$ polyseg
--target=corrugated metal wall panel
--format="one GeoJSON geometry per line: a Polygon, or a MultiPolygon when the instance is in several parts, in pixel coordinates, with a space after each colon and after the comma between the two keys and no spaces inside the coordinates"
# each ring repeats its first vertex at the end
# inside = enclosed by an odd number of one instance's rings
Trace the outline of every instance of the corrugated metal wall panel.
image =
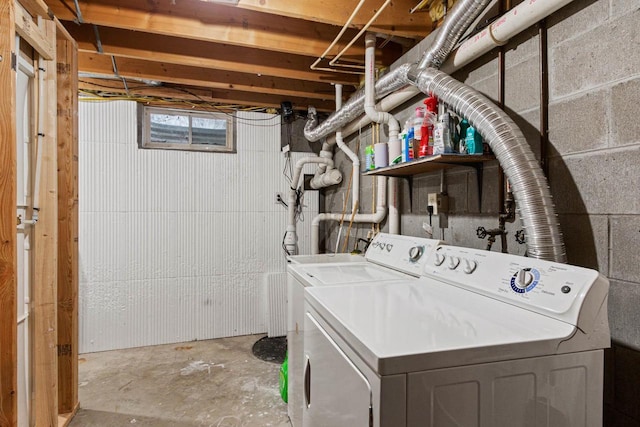
{"type": "MultiPolygon", "coordinates": [[[[128,102],[80,103],[80,352],[86,352],[265,332],[270,322],[283,322],[286,317],[286,298],[273,299],[273,309],[264,303],[268,298],[265,282],[268,273],[284,273],[286,264],[281,247],[287,216],[285,208],[275,203],[275,192],[287,193],[288,183],[281,173],[286,162],[280,151],[280,117],[258,113],[239,113],[237,132],[237,154],[206,153],[137,149],[136,104],[128,102]]],[[[299,224],[301,249],[308,253],[311,220],[318,210],[317,191],[305,194],[305,222],[299,224]]]]}

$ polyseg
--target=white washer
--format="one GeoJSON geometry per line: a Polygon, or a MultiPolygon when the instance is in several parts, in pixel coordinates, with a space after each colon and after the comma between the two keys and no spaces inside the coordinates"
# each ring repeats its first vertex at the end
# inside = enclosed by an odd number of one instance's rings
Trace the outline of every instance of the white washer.
{"type": "MultiPolygon", "coordinates": [[[[364,256],[352,256],[345,262],[328,262],[335,257],[328,255],[319,255],[304,257],[291,257],[293,262],[288,265],[288,394],[288,413],[294,427],[300,427],[302,423],[303,400],[302,402],[304,307],[304,289],[308,287],[327,287],[355,285],[388,284],[418,280],[424,267],[424,262],[440,242],[436,240],[407,236],[392,235],[380,233],[373,240],[364,256]],[[308,263],[311,259],[319,260],[316,264],[308,263]],[[304,261],[296,264],[295,259],[304,261]],[[353,261],[359,259],[360,263],[353,261]]],[[[345,256],[338,256],[337,259],[344,260],[345,256]]]]}
{"type": "Polygon", "coordinates": [[[593,270],[505,254],[441,245],[426,261],[423,279],[388,285],[307,288],[304,338],[303,427],[341,427],[346,426],[409,427],[547,427],[602,426],[603,349],[610,345],[607,311],[608,280],[593,270]]]}

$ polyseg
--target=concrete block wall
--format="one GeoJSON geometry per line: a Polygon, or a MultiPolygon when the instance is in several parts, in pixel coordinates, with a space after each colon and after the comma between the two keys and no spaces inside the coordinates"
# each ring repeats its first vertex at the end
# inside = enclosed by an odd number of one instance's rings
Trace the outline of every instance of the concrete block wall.
{"type": "MultiPolygon", "coordinates": [[[[565,240],[570,263],[595,269],[610,278],[609,315],[613,346],[606,354],[605,426],[640,425],[640,406],[636,403],[640,390],[640,123],[640,0],[576,0],[548,18],[549,118],[548,177],[565,240]]],[[[483,198],[479,198],[475,169],[461,167],[448,169],[445,174],[445,187],[450,197],[451,213],[443,225],[436,216],[432,220],[436,238],[442,238],[451,244],[482,248],[487,242],[476,237],[475,230],[478,226],[497,227],[498,197],[498,165],[494,162],[485,165],[481,182],[483,198]]],[[[505,45],[505,109],[521,128],[536,155],[540,157],[539,119],[540,115],[540,93],[539,72],[540,54],[538,30],[532,26],[505,45]]],[[[401,230],[403,234],[424,236],[423,223],[429,221],[426,209],[427,193],[440,191],[440,173],[431,173],[400,181],[401,230]]],[[[498,95],[498,71],[497,52],[491,52],[458,72],[454,76],[495,100],[498,95]]],[[[341,212],[348,181],[346,174],[342,187],[324,190],[324,212],[341,212]]],[[[372,201],[372,177],[362,177],[361,211],[370,213],[372,201]]],[[[334,251],[337,224],[325,224],[322,244],[325,251],[334,251]]],[[[403,124],[424,97],[418,97],[392,112],[403,124]]],[[[514,242],[514,234],[522,225],[518,221],[508,226],[508,252],[524,254],[525,247],[514,242]]],[[[370,128],[348,139],[349,146],[354,148],[360,139],[360,154],[364,164],[364,147],[370,140],[370,128]]],[[[431,43],[429,37],[397,63],[413,60],[431,43]]],[[[335,163],[346,173],[350,172],[350,162],[339,152],[335,163]]],[[[352,236],[365,237],[371,225],[353,226],[352,236]]],[[[498,241],[493,250],[500,250],[498,241]]],[[[386,220],[381,229],[387,230],[386,220]]]]}

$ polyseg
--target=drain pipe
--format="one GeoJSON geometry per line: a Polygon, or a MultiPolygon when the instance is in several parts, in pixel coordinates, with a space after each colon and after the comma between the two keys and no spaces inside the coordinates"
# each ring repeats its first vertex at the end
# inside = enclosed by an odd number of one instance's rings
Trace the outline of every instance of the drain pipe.
{"type": "MultiPolygon", "coordinates": [[[[540,20],[545,18],[573,0],[548,0],[546,1],[524,1],[500,17],[492,24],[465,42],[449,56],[442,66],[442,70],[449,74],[454,72],[498,46],[505,44],[513,37],[540,20]]],[[[334,132],[336,128],[342,127],[343,137],[347,137],[372,122],[366,115],[362,116],[364,109],[364,90],[359,90],[345,104],[341,110],[333,114],[322,124],[309,120],[305,126],[305,137],[312,142],[317,141],[334,132]]],[[[407,74],[410,64],[404,64],[379,79],[376,85],[376,94],[383,99],[375,107],[380,111],[391,111],[419,94],[420,90],[412,86],[406,86],[403,82],[407,74]]],[[[467,9],[470,4],[483,9],[489,1],[479,4],[472,1],[461,1],[457,2],[445,21],[453,21],[454,12],[459,8],[467,9]]],[[[327,140],[330,145],[333,137],[328,137],[327,140]]],[[[445,28],[441,27],[440,31],[445,34],[445,28]]]]}
{"type": "MultiPolygon", "coordinates": [[[[336,131],[336,142],[338,146],[349,158],[353,162],[352,173],[352,215],[357,213],[359,202],[360,172],[360,160],[357,154],[355,153],[344,143],[341,130],[336,131]]],[[[340,109],[342,105],[342,84],[335,84],[336,94],[336,110],[340,109]]]]}
{"type": "Polygon", "coordinates": [[[294,175],[293,176],[289,192],[288,205],[288,223],[283,243],[289,255],[297,255],[298,251],[297,243],[296,220],[296,205],[297,199],[296,195],[299,182],[302,175],[302,170],[305,164],[313,163],[322,164],[329,166],[333,166],[333,160],[320,157],[304,157],[296,162],[294,175]]]}
{"type": "MultiPolygon", "coordinates": [[[[342,175],[340,171],[326,164],[319,164],[313,177],[310,182],[310,187],[317,190],[319,189],[339,184],[342,180],[342,175]]],[[[335,139],[330,141],[326,140],[323,144],[322,149],[319,154],[320,157],[328,159],[333,159],[333,147],[336,143],[335,139]]],[[[308,123],[317,123],[317,112],[314,107],[310,106],[308,112],[308,123]]],[[[340,100],[342,96],[340,93],[340,100]]]]}
{"type": "MultiPolygon", "coordinates": [[[[400,144],[399,137],[400,126],[398,121],[389,112],[377,110],[375,104],[375,50],[376,36],[372,33],[367,33],[365,37],[365,99],[364,108],[367,118],[376,123],[386,123],[389,127],[389,141],[388,146],[391,147],[392,143],[400,144]]],[[[400,234],[399,219],[399,213],[397,201],[398,197],[397,193],[398,187],[397,177],[389,178],[389,232],[392,234],[400,234]]]]}
{"type": "MultiPolygon", "coordinates": [[[[382,222],[386,216],[386,205],[387,179],[383,176],[377,176],[377,204],[375,212],[371,214],[357,214],[352,217],[352,223],[371,223],[378,224],[382,222]]],[[[321,222],[326,221],[340,221],[343,215],[339,213],[322,213],[315,217],[312,222],[311,247],[314,255],[319,253],[319,227],[321,222]]]]}

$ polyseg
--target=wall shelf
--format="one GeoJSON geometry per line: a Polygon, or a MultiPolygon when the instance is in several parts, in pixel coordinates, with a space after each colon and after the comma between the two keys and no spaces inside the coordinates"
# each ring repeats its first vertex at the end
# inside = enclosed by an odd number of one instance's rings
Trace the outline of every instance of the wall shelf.
{"type": "Polygon", "coordinates": [[[418,159],[378,169],[368,171],[363,175],[370,176],[374,176],[379,175],[397,177],[406,177],[458,166],[464,166],[473,167],[477,170],[482,167],[483,163],[495,160],[495,156],[491,155],[474,155],[452,154],[442,154],[418,159]]]}

